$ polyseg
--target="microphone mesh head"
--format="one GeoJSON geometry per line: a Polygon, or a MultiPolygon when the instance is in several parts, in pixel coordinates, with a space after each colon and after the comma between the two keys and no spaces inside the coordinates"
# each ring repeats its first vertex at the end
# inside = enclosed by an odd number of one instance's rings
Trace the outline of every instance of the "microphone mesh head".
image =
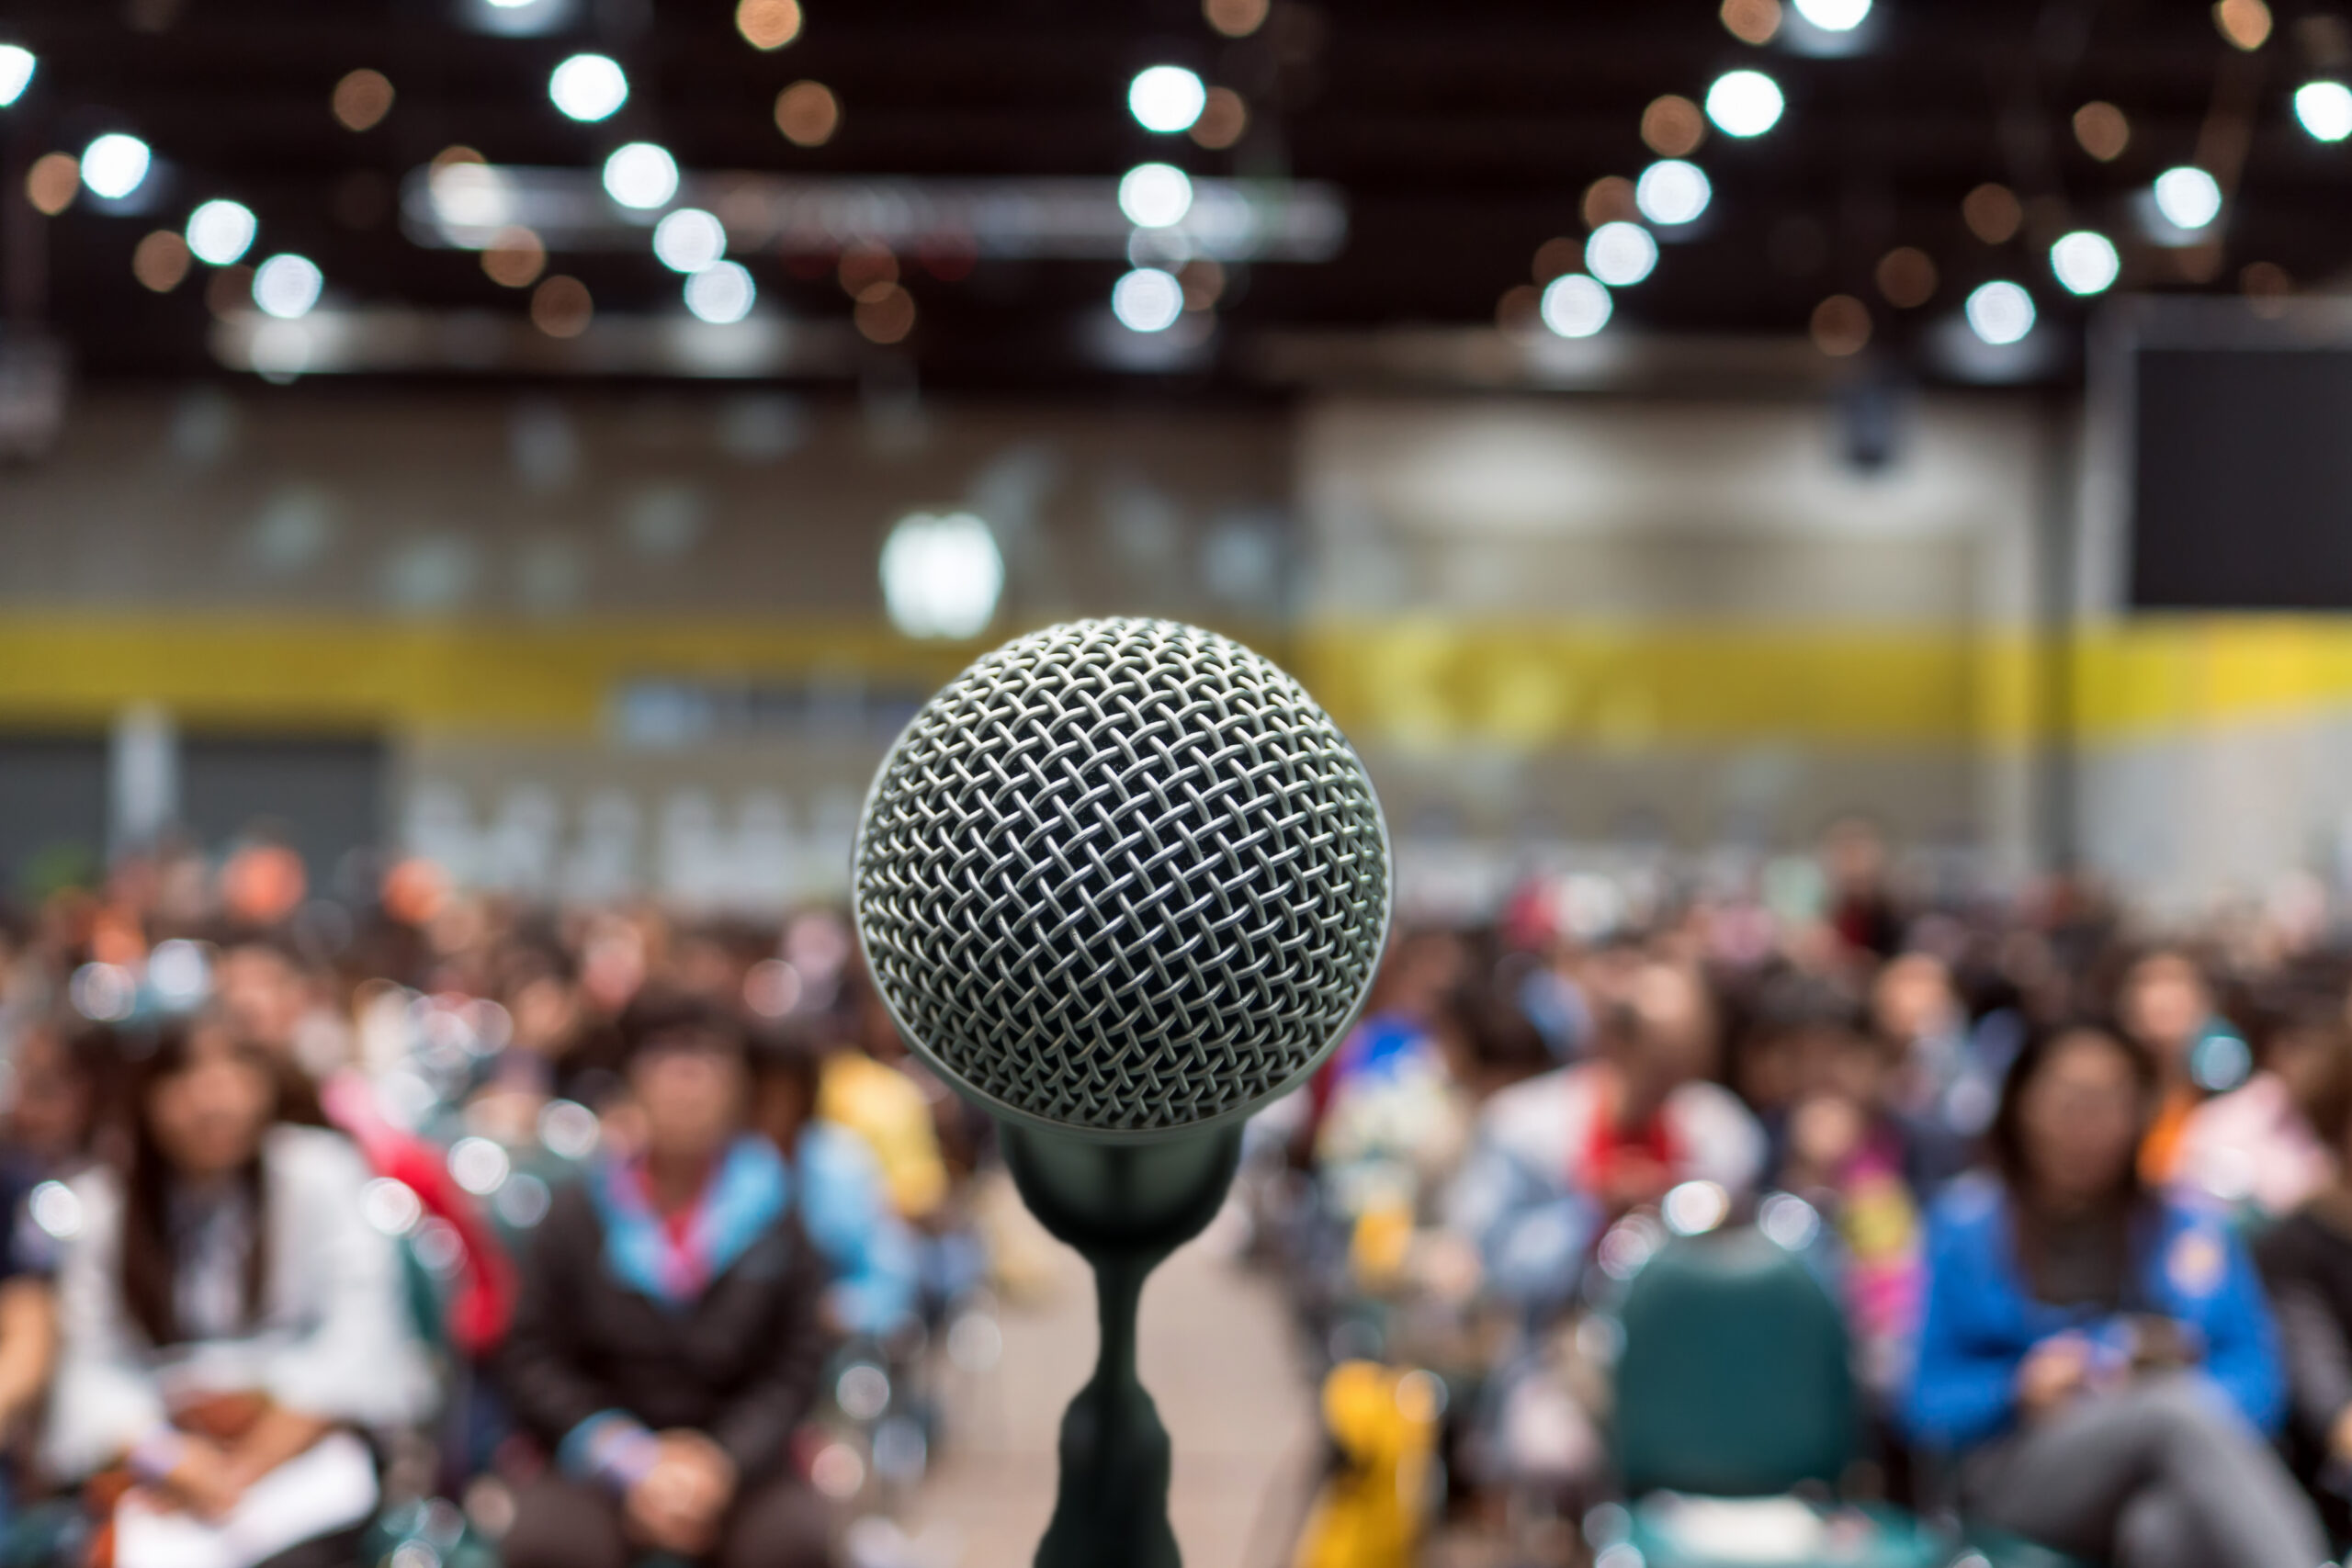
{"type": "Polygon", "coordinates": [[[1357,1012],[1382,950],[1391,901],[1385,835],[1378,803],[1362,763],[1337,728],[1293,678],[1248,649],[1207,631],[1159,620],[1099,620],[1059,626],[1018,639],[977,661],[918,713],[882,765],[865,806],[854,875],[857,928],[878,989],[909,1042],[948,1075],[1001,1110],[1036,1122],[1101,1134],[1170,1132],[1243,1114],[1306,1074],[1357,1012]]]}

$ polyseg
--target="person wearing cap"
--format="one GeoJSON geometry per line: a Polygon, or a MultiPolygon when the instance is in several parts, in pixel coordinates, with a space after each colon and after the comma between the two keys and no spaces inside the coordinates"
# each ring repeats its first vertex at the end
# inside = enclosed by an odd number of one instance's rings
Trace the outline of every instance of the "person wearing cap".
{"type": "Polygon", "coordinates": [[[727,1014],[688,998],[640,998],[624,1020],[625,1078],[642,1134],[635,1149],[605,1155],[582,1183],[560,1193],[534,1239],[514,1326],[501,1361],[502,1381],[520,1423],[554,1456],[548,1473],[523,1489],[503,1556],[509,1568],[621,1568],[650,1551],[723,1568],[816,1568],[831,1562],[826,1510],[788,1462],[789,1438],[809,1409],[827,1343],[820,1319],[824,1262],[797,1218],[792,1171],[773,1143],[750,1129],[751,1077],[744,1031],[727,1014]]]}

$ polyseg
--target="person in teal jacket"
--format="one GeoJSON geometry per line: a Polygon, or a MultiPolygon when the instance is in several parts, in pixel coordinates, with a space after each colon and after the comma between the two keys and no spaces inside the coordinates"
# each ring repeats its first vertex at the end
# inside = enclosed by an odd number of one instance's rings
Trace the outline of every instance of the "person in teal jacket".
{"type": "Polygon", "coordinates": [[[2264,1437],[2284,1415],[2284,1391],[2271,1320],[2252,1265],[2220,1216],[2142,1190],[2134,1155],[2154,1104],[2154,1073],[2144,1056],[2110,1030],[2075,1025],[2030,1041],[2012,1064],[1991,1133],[1995,1171],[1955,1183],[1937,1203],[1928,1221],[1927,1302],[1904,1412],[1914,1438],[1956,1461],[1962,1507],[1975,1519],[2062,1551],[2128,1568],[2316,1568],[2327,1556],[2317,1518],[2264,1437]]]}

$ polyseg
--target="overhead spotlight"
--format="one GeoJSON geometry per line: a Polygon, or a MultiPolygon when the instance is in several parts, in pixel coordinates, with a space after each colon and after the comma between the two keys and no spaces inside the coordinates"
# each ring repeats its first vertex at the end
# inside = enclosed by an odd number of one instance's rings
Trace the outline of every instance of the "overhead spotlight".
{"type": "Polygon", "coordinates": [[[1669,227],[1690,223],[1702,215],[1710,203],[1713,188],[1704,172],[1693,164],[1677,159],[1667,159],[1651,164],[1635,181],[1635,203],[1642,215],[1655,224],[1669,227]]]}
{"type": "MultiPolygon", "coordinates": [[[[2352,135],[2352,91],[2340,82],[2314,81],[2298,89],[2293,99],[2294,112],[2302,128],[2316,140],[2327,142],[2338,142],[2352,135]]],[[[0,89],[5,89],[6,78],[0,75],[0,89]]]]}
{"type": "Polygon", "coordinates": [[[2021,286],[2005,279],[1984,283],[1968,296],[1963,311],[1971,329],[1986,344],[2000,346],[2018,343],[2031,332],[2037,317],[2031,296],[2021,286]]]}
{"type": "Polygon", "coordinates": [[[1206,106],[1206,88],[1196,73],[1177,65],[1156,65],[1138,73],[1132,81],[1127,100],[1132,115],[1146,130],[1159,133],[1180,133],[1187,130],[1199,119],[1206,106]]]}
{"type": "Polygon", "coordinates": [[[148,145],[135,136],[119,132],[101,135],[87,145],[80,162],[81,179],[93,194],[106,199],[122,199],[131,195],[145,179],[152,164],[152,154],[148,145]]]}
{"type": "Polygon", "coordinates": [[[0,108],[15,103],[30,83],[38,65],[37,57],[29,51],[13,44],[0,44],[0,108]]]}
{"type": "Polygon", "coordinates": [[[913,513],[894,525],[880,551],[879,569],[887,611],[894,626],[904,635],[917,637],[967,638],[981,633],[994,615],[1003,585],[1004,569],[1001,553],[986,522],[971,513],[956,513],[943,516],[913,513]]]}
{"type": "Polygon", "coordinates": [[[322,291],[323,279],[320,268],[306,257],[293,254],[279,254],[263,262],[254,275],[252,291],[254,303],[266,314],[283,320],[297,320],[308,314],[316,305],[322,291]]]}
{"type": "Polygon", "coordinates": [[[1162,332],[1174,325],[1184,311],[1183,286],[1174,275],[1159,268],[1137,267],[1123,275],[1113,288],[1112,309],[1118,321],[1131,331],[1147,333],[1162,332]]]}
{"type": "Polygon", "coordinates": [[[2222,192],[2212,175],[2190,164],[2168,169],[2154,181],[2154,197],[2158,209],[2165,219],[2180,230],[2194,231],[2208,227],[2219,215],[2222,203],[2222,192]]]}
{"type": "Polygon", "coordinates": [[[1785,105],[1781,91],[1770,77],[1758,71],[1741,69],[1720,75],[1708,91],[1704,106],[1709,118],[1725,134],[1738,138],[1751,138],[1770,131],[1781,118],[1785,105]]]}
{"type": "Polygon", "coordinates": [[[1655,268],[1658,254],[1657,242],[1642,225],[1626,221],[1612,221],[1600,225],[1589,238],[1585,250],[1585,265],[1594,278],[1612,288],[1626,288],[1642,282],[1655,268]]]}
{"type": "Polygon", "coordinates": [[[1804,20],[1815,27],[1828,32],[1848,32],[1858,27],[1868,16],[1871,8],[1871,0],[1795,0],[1795,8],[1804,20]]]}
{"type": "Polygon", "coordinates": [[[689,311],[703,321],[723,326],[740,321],[748,315],[756,300],[756,284],[748,270],[737,262],[720,261],[688,276],[684,288],[684,299],[689,311]]]}
{"type": "Polygon", "coordinates": [[[628,82],[620,65],[606,55],[583,53],[571,56],[557,66],[549,77],[548,96],[559,110],[574,121],[594,122],[607,118],[621,107],[629,95],[628,82]]]}
{"type": "Polygon", "coordinates": [[[603,170],[603,183],[609,196],[621,205],[639,209],[651,209],[665,206],[675,195],[679,186],[679,173],[675,162],[666,150],[650,142],[631,142],[621,147],[608,157],[603,170]]]}
{"type": "Polygon", "coordinates": [[[1612,312],[1612,301],[1606,287],[1585,274],[1570,273],[1555,279],[1544,289],[1538,311],[1547,329],[1565,338],[1589,338],[1606,325],[1612,312]]]}
{"type": "Polygon", "coordinates": [[[695,274],[710,267],[724,257],[728,241],[724,226],[715,215],[698,209],[679,209],[665,215],[655,229],[652,243],[657,259],[675,272],[695,274]]]}
{"type": "Polygon", "coordinates": [[[2051,265],[2060,284],[2077,297],[2101,293],[2113,285],[2120,274],[2120,259],[2115,245],[2103,235],[2091,231],[2076,231],[2064,235],[2051,248],[2051,265]]]}
{"type": "Polygon", "coordinates": [[[1148,163],[1133,167],[1122,178],[1117,191],[1121,210],[1130,221],[1142,228],[1166,228],[1182,221],[1191,209],[1193,195],[1191,180],[1182,170],[1165,163],[1148,163]]]}
{"type": "Polygon", "coordinates": [[[211,199],[198,206],[191,214],[184,231],[187,246],[196,258],[212,266],[225,266],[236,263],[247,253],[257,234],[257,220],[253,211],[243,204],[230,199],[211,199]]]}

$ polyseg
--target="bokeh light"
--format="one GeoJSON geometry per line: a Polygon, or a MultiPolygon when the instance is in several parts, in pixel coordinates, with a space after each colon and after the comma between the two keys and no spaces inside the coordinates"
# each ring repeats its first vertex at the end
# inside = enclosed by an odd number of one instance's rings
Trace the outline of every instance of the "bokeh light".
{"type": "Polygon", "coordinates": [[[2111,287],[2120,276],[2120,261],[2115,245],[2102,234],[2089,231],[2076,231],[2062,236],[2051,248],[2051,265],[2054,276],[2066,290],[2077,296],[2098,294],[2111,287]]]}
{"type": "Polygon", "coordinates": [[[352,132],[363,132],[374,128],[388,116],[397,97],[392,84],[382,73],[364,68],[352,71],[339,80],[331,97],[332,111],[338,123],[352,132]]]}
{"type": "Polygon", "coordinates": [[[1588,275],[1572,273],[1554,279],[1543,291],[1540,303],[1540,316],[1546,328],[1564,338],[1587,338],[1600,331],[1610,319],[1614,306],[1607,288],[1588,275]]]}
{"type": "Polygon", "coordinates": [[[1980,286],[1968,296],[1963,310],[1969,327],[1984,342],[1996,346],[2016,344],[2030,333],[2036,320],[2036,309],[2029,292],[2018,283],[1999,279],[1980,286]]]}
{"type": "Polygon", "coordinates": [[[699,273],[722,260],[729,243],[724,226],[713,213],[690,207],[667,213],[654,230],[652,243],[655,255],[665,266],[683,274],[699,273]]]}
{"type": "Polygon", "coordinates": [[[1230,147],[1239,141],[1248,129],[1249,114],[1246,103],[1239,94],[1229,88],[1220,86],[1209,88],[1203,112],[1187,133],[1196,144],[1214,151],[1230,147]]]}
{"type": "Polygon", "coordinates": [[[1178,277],[1160,268],[1139,267],[1124,274],[1114,285],[1112,297],[1113,312],[1123,325],[1135,332],[1149,333],[1164,331],[1180,320],[1184,309],[1184,291],[1178,277]]]}
{"type": "Polygon", "coordinates": [[[1635,201],[1642,215],[1653,223],[1670,227],[1692,222],[1704,213],[1712,197],[1712,186],[1706,175],[1697,165],[1679,159],[1665,159],[1648,165],[1635,183],[1635,201]]]}
{"type": "Polygon", "coordinates": [[[1619,175],[1607,175],[1595,180],[1588,186],[1580,202],[1580,214],[1588,228],[1597,228],[1610,221],[1633,220],[1640,216],[1637,190],[1634,182],[1619,175]]]}
{"type": "Polygon", "coordinates": [[[917,513],[899,519],[883,543],[878,564],[887,611],[894,626],[906,637],[966,639],[980,633],[994,615],[1005,579],[1002,555],[986,521],[969,512],[938,515],[917,513]]]}
{"type": "Polygon", "coordinates": [[[782,135],[799,147],[815,147],[828,142],[838,130],[842,116],[838,98],[830,88],[815,81],[806,80],[794,83],[781,91],[775,102],[774,118],[782,135]]]}
{"type": "Polygon", "coordinates": [[[530,310],[532,322],[543,334],[559,339],[575,338],[586,331],[594,317],[593,299],[583,284],[572,276],[559,275],[546,278],[534,291],[530,310]]]}
{"type": "Polygon", "coordinates": [[[297,320],[310,313],[320,299],[323,285],[322,274],[315,263],[298,254],[285,253],[269,257],[255,270],[252,287],[253,301],[266,314],[283,320],[297,320]]]}
{"type": "Polygon", "coordinates": [[[1644,110],[1640,129],[1644,143],[1662,157],[1675,159],[1685,157],[1702,144],[1707,123],[1700,107],[1685,96],[1668,94],[1653,100],[1644,110]]]}
{"type": "Polygon", "coordinates": [[[2167,169],[2154,181],[2154,197],[2157,209],[2165,220],[2181,230],[2195,231],[2208,227],[2219,215],[2223,202],[2218,183],[2209,172],[2191,164],[2167,169]]]}
{"type": "Polygon", "coordinates": [[[15,44],[0,44],[0,108],[12,105],[25,93],[37,70],[38,59],[31,51],[15,44]]]}
{"type": "Polygon", "coordinates": [[[688,310],[702,321],[717,325],[727,325],[741,321],[749,315],[757,299],[756,286],[749,271],[739,263],[720,261],[686,277],[684,299],[688,310]]]}
{"type": "Polygon", "coordinates": [[[1162,134],[1185,132],[1199,118],[1206,104],[1206,87],[1197,73],[1184,67],[1164,64],[1149,67],[1136,74],[1130,85],[1127,106],[1136,120],[1148,130],[1162,134]]]}
{"type": "Polygon", "coordinates": [[[667,151],[657,144],[640,141],[626,144],[608,156],[603,169],[603,184],[610,197],[624,206],[642,210],[661,208],[669,202],[678,191],[680,177],[675,161],[667,151]]]}
{"type": "Polygon", "coordinates": [[[1777,34],[1783,19],[1780,0],[1724,0],[1719,14],[1725,29],[1742,41],[1757,47],[1766,44],[1777,34]]]}
{"type": "Polygon", "coordinates": [[[2084,104],[2074,115],[2072,124],[2077,141],[2089,155],[2101,162],[2112,162],[2128,148],[2131,133],[2129,119],[2118,107],[2101,99],[2084,104]]]}
{"type": "Polygon", "coordinates": [[[870,284],[857,295],[852,320],[862,336],[876,344],[887,345],[902,342],[912,330],[918,313],[912,294],[896,281],[879,281],[870,284]]]}
{"type": "Polygon", "coordinates": [[[82,182],[95,195],[106,199],[121,199],[130,197],[145,181],[152,164],[152,152],[145,142],[127,133],[116,132],[100,135],[87,145],[79,163],[82,182]]]}
{"type": "Polygon", "coordinates": [[[1724,73],[1709,89],[1705,105],[1707,116],[1725,134],[1739,138],[1752,138],[1771,130],[1782,116],[1785,99],[1776,83],[1761,72],[1744,69],[1724,73]]]}
{"type": "Polygon", "coordinates": [[[135,278],[153,292],[166,293],[175,289],[186,278],[191,267],[190,250],[183,238],[174,231],[158,230],[144,236],[133,252],[132,268],[135,278]]]}
{"type": "Polygon", "coordinates": [[[528,227],[511,225],[500,228],[482,253],[481,263],[485,275],[497,284],[509,289],[530,287],[544,272],[548,258],[546,247],[539,235],[528,227]]]}
{"type": "Polygon", "coordinates": [[[2250,51],[2259,49],[2267,40],[2273,27],[2272,14],[2263,0],[2218,0],[2212,13],[2217,28],[2231,44],[2243,51],[2250,51]]]}
{"type": "Polygon", "coordinates": [[[1987,244],[2002,244],[2014,237],[2023,220],[2023,208],[2014,194],[2006,186],[1988,182],[1973,187],[1962,201],[1962,217],[1973,234],[1987,244]]]}
{"type": "Polygon", "coordinates": [[[2327,142],[2338,142],[2352,135],[2352,90],[2335,81],[2313,81],[2299,88],[2293,98],[2294,112],[2301,127],[2314,139],[2327,142]]]}
{"type": "Polygon", "coordinates": [[[1189,177],[1180,169],[1165,163],[1148,163],[1133,167],[1122,177],[1118,188],[1118,204],[1127,220],[1142,228],[1166,228],[1181,222],[1191,209],[1193,193],[1189,177]]]}
{"type": "Polygon", "coordinates": [[[1228,38],[1248,37],[1263,26],[1270,13],[1271,0],[1204,0],[1204,17],[1215,30],[1228,38]]]}
{"type": "Polygon", "coordinates": [[[1849,32],[1866,19],[1871,8],[1871,0],[1793,0],[1799,15],[1815,27],[1829,32],[1849,32]]]}
{"type": "Polygon", "coordinates": [[[804,22],[798,0],[741,0],[736,11],[736,24],[739,33],[756,49],[769,52],[791,43],[799,34],[804,22]]]}
{"type": "Polygon", "coordinates": [[[1891,250],[1881,258],[1874,271],[1874,279],[1883,299],[1899,309],[1913,309],[1926,303],[1935,294],[1939,282],[1939,270],[1929,254],[1917,247],[1905,246],[1891,250]]]}
{"type": "Polygon", "coordinates": [[[560,112],[578,122],[604,121],[618,110],[628,99],[629,89],[626,74],[616,62],[602,54],[578,53],[559,63],[549,77],[548,96],[560,112]]]}
{"type": "Polygon", "coordinates": [[[37,159],[28,170],[25,186],[28,202],[38,211],[51,218],[64,211],[72,203],[81,185],[79,161],[71,154],[52,152],[37,159]]]}
{"type": "Polygon", "coordinates": [[[1873,327],[1868,306],[1851,295],[1837,294],[1823,299],[1814,310],[1809,321],[1810,337],[1820,353],[1835,357],[1847,357],[1858,353],[1869,344],[1873,327]]]}
{"type": "Polygon", "coordinates": [[[1629,287],[1644,281],[1655,268],[1659,254],[1657,242],[1647,230],[1635,223],[1620,221],[1603,224],[1589,237],[1584,253],[1585,265],[1594,278],[1613,288],[1629,287]]]}
{"type": "Polygon", "coordinates": [[[186,242],[196,258],[212,266],[224,266],[241,261],[257,237],[257,220],[252,210],[238,201],[218,197],[200,204],[189,216],[185,231],[186,242]]]}

